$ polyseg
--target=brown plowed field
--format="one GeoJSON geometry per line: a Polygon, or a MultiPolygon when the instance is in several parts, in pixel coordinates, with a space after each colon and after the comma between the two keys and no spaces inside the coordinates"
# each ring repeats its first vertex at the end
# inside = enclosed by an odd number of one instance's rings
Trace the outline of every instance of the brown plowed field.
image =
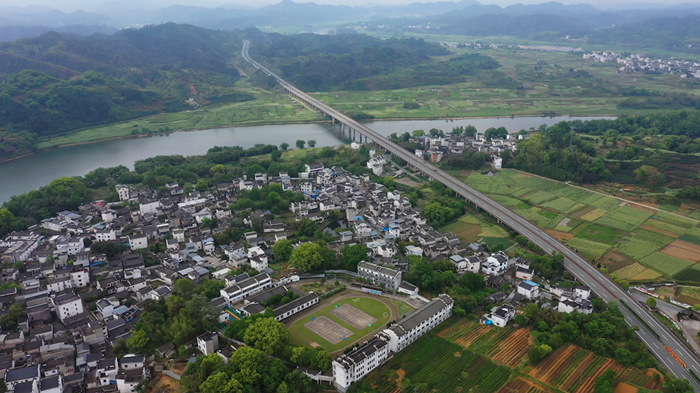
{"type": "Polygon", "coordinates": [[[635,387],[627,384],[623,382],[620,382],[615,388],[614,393],[637,393],[639,389],[635,387]]]}
{"type": "Polygon", "coordinates": [[[480,325],[478,328],[466,335],[459,338],[454,342],[467,348],[477,340],[481,337],[486,334],[490,334],[494,332],[494,328],[486,325],[480,325]]]}
{"type": "Polygon", "coordinates": [[[473,323],[467,320],[463,320],[456,323],[452,325],[447,327],[438,333],[438,336],[442,338],[447,337],[468,327],[473,324],[473,323]]]}
{"type": "Polygon", "coordinates": [[[575,236],[574,234],[561,231],[546,229],[545,231],[552,236],[559,240],[570,240],[574,238],[575,236]]]}
{"type": "Polygon", "coordinates": [[[517,378],[502,387],[497,393],[539,393],[548,392],[544,388],[534,383],[521,378],[517,378]]]}
{"type": "Polygon", "coordinates": [[[680,240],[676,240],[661,250],[661,254],[662,253],[690,262],[694,263],[700,261],[700,246],[687,242],[680,240]]]}
{"type": "Polygon", "coordinates": [[[495,361],[500,362],[512,368],[516,367],[522,362],[527,352],[530,348],[530,342],[531,336],[528,329],[521,328],[500,342],[499,345],[488,355],[495,361]]]}
{"type": "Polygon", "coordinates": [[[581,371],[585,370],[591,364],[595,358],[595,355],[591,352],[581,363],[577,368],[577,370],[571,373],[571,374],[565,383],[563,385],[561,389],[567,391],[572,388],[575,383],[578,382],[581,377],[581,371]]]}
{"type": "Polygon", "coordinates": [[[596,207],[594,206],[588,206],[584,208],[571,214],[572,217],[576,218],[580,218],[596,209],[596,207]]]}
{"type": "Polygon", "coordinates": [[[571,357],[581,349],[577,347],[569,344],[551,354],[530,371],[529,375],[547,384],[550,384],[552,379],[553,381],[559,373],[564,370],[571,357]]]}
{"type": "Polygon", "coordinates": [[[622,365],[612,360],[608,359],[601,367],[597,372],[592,375],[585,378],[583,382],[575,392],[576,393],[588,393],[594,391],[594,387],[595,379],[604,373],[607,369],[612,368],[617,374],[623,369],[622,365]]]}

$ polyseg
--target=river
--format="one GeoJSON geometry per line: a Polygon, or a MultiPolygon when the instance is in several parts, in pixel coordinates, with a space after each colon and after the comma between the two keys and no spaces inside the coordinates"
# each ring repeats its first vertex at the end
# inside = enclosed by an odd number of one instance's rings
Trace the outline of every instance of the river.
{"type": "MultiPolygon", "coordinates": [[[[204,154],[213,146],[232,146],[236,145],[247,148],[259,143],[278,145],[285,142],[294,148],[296,140],[317,140],[317,146],[332,146],[350,142],[347,136],[343,139],[337,126],[334,130],[329,124],[291,124],[225,128],[195,131],[185,131],[159,135],[112,140],[87,144],[48,149],[26,157],[0,164],[0,203],[7,201],[11,196],[22,194],[47,184],[57,178],[65,176],[82,176],[99,167],[108,167],[124,165],[132,169],[135,161],[158,155],[182,155],[187,156],[204,154]]],[[[449,131],[454,127],[472,124],[481,132],[490,127],[506,127],[510,133],[544,124],[552,125],[560,121],[580,119],[585,120],[601,118],[590,117],[582,118],[564,116],[551,118],[531,117],[468,119],[454,120],[382,121],[366,122],[368,126],[380,133],[387,136],[393,133],[400,134],[418,129],[428,130],[435,128],[449,131]]]]}

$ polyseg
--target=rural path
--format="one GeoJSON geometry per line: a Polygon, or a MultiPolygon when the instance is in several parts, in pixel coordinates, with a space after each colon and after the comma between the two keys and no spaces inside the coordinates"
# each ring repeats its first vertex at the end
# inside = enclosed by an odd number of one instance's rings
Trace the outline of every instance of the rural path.
{"type": "Polygon", "coordinates": [[[699,224],[700,220],[678,214],[671,212],[666,211],[658,207],[654,207],[643,203],[633,201],[613,195],[612,195],[592,189],[563,182],[531,173],[518,170],[512,168],[508,168],[508,169],[527,175],[536,177],[558,183],[563,184],[575,188],[590,192],[609,197],[614,198],[627,203],[637,205],[649,209],[658,211],[662,211],[667,214],[694,221],[699,224]]]}
{"type": "MultiPolygon", "coordinates": [[[[390,321],[398,320],[400,315],[398,308],[395,304],[388,299],[380,296],[375,296],[360,292],[353,291],[348,288],[348,289],[335,296],[332,296],[322,301],[316,306],[294,316],[284,322],[288,330],[291,326],[299,320],[313,314],[315,310],[323,308],[340,300],[350,298],[369,298],[380,301],[388,307],[391,314],[390,321]]],[[[375,330],[362,337],[348,344],[348,346],[354,345],[355,343],[373,336],[374,335],[385,328],[385,326],[380,326],[375,330]]],[[[344,349],[341,349],[330,353],[334,357],[338,356],[343,353],[344,349]]]]}

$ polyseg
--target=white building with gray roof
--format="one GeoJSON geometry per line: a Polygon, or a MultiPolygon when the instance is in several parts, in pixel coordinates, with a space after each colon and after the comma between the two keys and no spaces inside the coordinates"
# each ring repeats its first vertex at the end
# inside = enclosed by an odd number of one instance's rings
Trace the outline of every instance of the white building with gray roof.
{"type": "Polygon", "coordinates": [[[390,339],[389,344],[391,352],[398,352],[416,340],[424,334],[447,319],[451,316],[454,302],[450,295],[442,294],[405,317],[395,324],[383,331],[390,339]]]}
{"type": "Polygon", "coordinates": [[[358,273],[361,278],[369,280],[373,284],[377,285],[384,284],[386,288],[396,291],[401,283],[401,272],[396,270],[371,263],[362,261],[358,265],[358,273]]]}

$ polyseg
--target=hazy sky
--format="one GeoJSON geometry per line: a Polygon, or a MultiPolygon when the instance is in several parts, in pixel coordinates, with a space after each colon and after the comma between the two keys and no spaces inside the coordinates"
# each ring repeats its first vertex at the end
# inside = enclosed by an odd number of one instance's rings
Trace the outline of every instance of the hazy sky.
{"type": "MultiPolygon", "coordinates": [[[[174,4],[208,7],[211,8],[227,4],[243,5],[255,8],[266,5],[277,3],[282,0],[206,0],[202,1],[196,0],[112,0],[131,8],[135,7],[142,8],[158,8],[174,4]]],[[[77,9],[91,10],[104,1],[74,0],[0,0],[0,6],[12,6],[25,7],[29,5],[42,5],[62,10],[66,12],[71,12],[77,9]]],[[[647,8],[651,5],[668,6],[675,4],[694,2],[686,0],[594,0],[587,1],[575,0],[554,0],[566,4],[588,3],[602,9],[613,8],[647,8]]],[[[360,6],[373,5],[403,5],[415,2],[422,2],[426,3],[441,0],[315,0],[314,3],[324,4],[360,6]]],[[[500,6],[505,6],[517,3],[530,4],[536,4],[552,0],[480,0],[484,4],[496,4],[500,6]]],[[[312,2],[307,0],[293,0],[297,2],[312,2]]]]}

